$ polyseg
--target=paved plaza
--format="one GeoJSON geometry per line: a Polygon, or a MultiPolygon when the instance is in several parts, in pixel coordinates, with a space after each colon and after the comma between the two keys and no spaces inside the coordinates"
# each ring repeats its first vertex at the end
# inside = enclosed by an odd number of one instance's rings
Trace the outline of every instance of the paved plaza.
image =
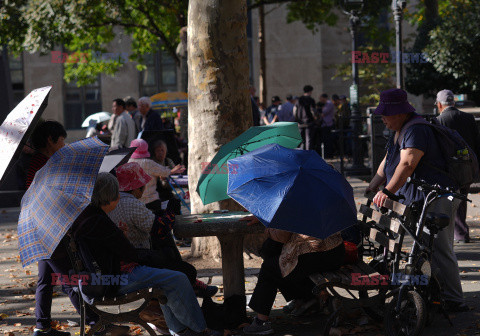
{"type": "MultiPolygon", "coordinates": [[[[34,309],[35,304],[34,297],[36,282],[36,263],[23,269],[18,256],[16,227],[19,214],[19,208],[0,209],[0,334],[4,333],[9,336],[32,334],[35,322],[34,309]]],[[[460,266],[463,288],[467,303],[473,309],[466,313],[452,314],[453,328],[444,317],[439,316],[433,324],[425,330],[424,335],[443,335],[447,336],[462,335],[480,335],[480,329],[480,194],[471,194],[470,197],[474,202],[468,206],[468,220],[471,225],[473,242],[465,245],[459,245],[455,247],[460,266]]],[[[281,295],[277,295],[272,316],[273,325],[277,335],[320,335],[326,316],[318,315],[297,319],[290,318],[282,314],[281,308],[286,304],[281,295]]],[[[69,300],[61,291],[60,287],[55,287],[55,291],[52,309],[52,318],[58,322],[58,328],[70,331],[72,335],[79,334],[78,322],[79,318],[69,300]]],[[[334,330],[333,335],[383,335],[382,326],[373,324],[363,316],[353,314],[349,320],[353,323],[334,330]]],[[[221,263],[215,268],[199,269],[199,279],[217,285],[222,286],[221,263]]],[[[247,296],[251,294],[255,285],[260,263],[257,267],[247,267],[245,280],[247,292],[247,296]]],[[[351,177],[349,181],[354,188],[357,205],[364,201],[362,195],[366,185],[363,181],[351,177]]],[[[221,289],[214,299],[215,302],[221,303],[224,296],[221,289]]],[[[139,334],[141,331],[132,327],[132,335],[139,334]]],[[[182,254],[188,254],[188,248],[182,248],[182,254]]]]}

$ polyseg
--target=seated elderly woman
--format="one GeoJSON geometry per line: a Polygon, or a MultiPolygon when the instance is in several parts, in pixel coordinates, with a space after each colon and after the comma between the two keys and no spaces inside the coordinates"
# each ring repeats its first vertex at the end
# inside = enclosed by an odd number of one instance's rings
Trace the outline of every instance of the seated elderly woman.
{"type": "Polygon", "coordinates": [[[203,297],[212,297],[219,289],[215,286],[208,286],[204,283],[196,279],[197,271],[192,265],[182,260],[181,256],[176,245],[165,244],[158,250],[151,249],[151,242],[152,238],[163,239],[168,239],[171,235],[171,231],[174,219],[174,215],[168,214],[161,216],[157,216],[150,210],[139,200],[146,186],[151,179],[136,162],[129,162],[117,168],[116,173],[119,184],[120,192],[120,199],[118,205],[109,215],[113,222],[122,229],[129,240],[135,247],[141,263],[151,267],[164,268],[182,272],[187,275],[197,295],[203,297]]]}
{"type": "MultiPolygon", "coordinates": [[[[274,332],[268,319],[278,290],[280,290],[287,302],[298,298],[298,303],[307,301],[311,298],[314,285],[309,276],[314,273],[338,269],[344,263],[345,249],[341,235],[337,233],[322,240],[317,238],[276,229],[267,228],[266,232],[268,237],[261,249],[261,254],[264,260],[261,267],[257,283],[248,306],[257,313],[252,323],[243,329],[244,333],[248,335],[266,335],[274,332]]],[[[259,221],[255,217],[251,216],[245,218],[251,221],[247,224],[252,224],[259,221]]]]}
{"type": "Polygon", "coordinates": [[[131,142],[130,147],[137,147],[137,148],[130,158],[129,162],[137,162],[143,170],[152,178],[146,185],[143,194],[140,199],[147,207],[159,215],[162,209],[161,206],[161,201],[158,192],[156,191],[157,181],[161,178],[165,178],[172,174],[184,172],[185,168],[181,165],[177,165],[171,169],[159,164],[150,158],[150,154],[148,150],[148,143],[142,139],[136,139],[131,142]]]}
{"type": "Polygon", "coordinates": [[[221,335],[217,332],[208,330],[201,310],[192,288],[185,274],[167,269],[161,269],[140,265],[137,251],[120,230],[110,219],[107,214],[115,209],[120,200],[119,193],[119,185],[117,179],[109,173],[100,173],[97,178],[92,197],[91,203],[80,215],[72,226],[72,232],[75,238],[82,240],[99,266],[103,273],[116,275],[127,274],[128,280],[126,285],[120,284],[113,292],[113,286],[110,294],[124,294],[148,287],[153,287],[162,289],[167,298],[168,302],[161,306],[169,329],[179,335],[221,335]]]}
{"type": "MultiPolygon", "coordinates": [[[[167,157],[168,149],[166,143],[162,140],[158,140],[153,143],[153,145],[151,149],[153,154],[153,160],[157,163],[170,169],[174,169],[175,165],[171,159],[167,157]]],[[[171,200],[175,199],[172,190],[165,178],[161,178],[157,183],[157,191],[159,195],[159,198],[163,201],[171,200]]]]}

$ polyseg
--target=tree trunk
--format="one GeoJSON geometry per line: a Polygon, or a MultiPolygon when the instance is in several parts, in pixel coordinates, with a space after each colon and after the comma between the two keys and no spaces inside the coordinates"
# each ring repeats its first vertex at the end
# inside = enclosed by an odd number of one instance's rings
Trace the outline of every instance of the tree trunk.
{"type": "Polygon", "coordinates": [[[426,0],[424,1],[425,7],[425,20],[427,24],[431,24],[435,22],[435,21],[438,17],[438,0],[426,0]]]}
{"type": "MultiPolygon", "coordinates": [[[[252,125],[251,104],[248,91],[249,77],[246,28],[247,22],[247,9],[246,0],[190,0],[188,15],[188,90],[189,174],[189,186],[192,213],[204,213],[219,209],[238,210],[243,209],[231,199],[204,206],[196,191],[197,185],[202,169],[202,162],[209,162],[222,145],[237,137],[252,125]]],[[[220,255],[220,246],[216,237],[195,238],[192,245],[192,256],[211,256],[217,259],[220,255]]]]}
{"type": "Polygon", "coordinates": [[[260,101],[266,105],[264,106],[268,106],[267,96],[266,61],[266,56],[265,49],[266,45],[265,38],[265,16],[264,5],[259,5],[259,23],[258,32],[259,52],[260,56],[259,79],[259,93],[260,101]]]}

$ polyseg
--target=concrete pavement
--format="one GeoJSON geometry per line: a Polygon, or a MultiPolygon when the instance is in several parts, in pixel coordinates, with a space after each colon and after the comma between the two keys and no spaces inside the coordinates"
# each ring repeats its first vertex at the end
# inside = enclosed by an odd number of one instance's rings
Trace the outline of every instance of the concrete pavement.
{"type": "MultiPolygon", "coordinates": [[[[34,310],[34,296],[36,276],[36,264],[24,268],[20,265],[18,254],[16,229],[19,212],[18,208],[0,209],[0,334],[5,333],[10,336],[24,334],[31,334],[35,323],[34,310]]],[[[424,335],[480,335],[480,195],[480,194],[470,194],[473,203],[468,206],[468,218],[472,229],[471,234],[473,241],[469,244],[456,246],[456,250],[462,279],[462,284],[467,303],[473,308],[470,312],[452,315],[453,327],[443,318],[439,316],[431,327],[426,328],[424,335]]],[[[321,315],[305,318],[293,319],[282,314],[281,307],[286,304],[281,295],[277,295],[272,316],[273,325],[276,331],[276,335],[320,335],[326,318],[321,315]]],[[[68,299],[61,291],[59,287],[55,287],[55,295],[52,307],[52,315],[55,321],[59,321],[59,328],[70,331],[73,335],[79,332],[79,328],[68,326],[79,322],[79,318],[68,299]]],[[[352,325],[348,325],[336,330],[337,335],[383,335],[382,326],[373,324],[360,316],[351,318],[352,325]],[[357,322],[364,322],[363,326],[358,326],[357,322]]],[[[199,279],[222,286],[221,268],[219,265],[217,269],[199,270],[199,279]]],[[[357,204],[364,202],[363,193],[367,183],[357,179],[348,178],[354,189],[357,204]]],[[[247,295],[251,295],[255,285],[259,268],[248,268],[246,272],[246,281],[247,295]]],[[[216,302],[221,302],[222,296],[221,292],[216,295],[216,302]]]]}

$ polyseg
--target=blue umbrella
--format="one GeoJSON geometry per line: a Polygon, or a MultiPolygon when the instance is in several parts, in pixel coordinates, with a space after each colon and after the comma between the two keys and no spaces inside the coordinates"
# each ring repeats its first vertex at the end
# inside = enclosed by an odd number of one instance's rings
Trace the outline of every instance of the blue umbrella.
{"type": "Polygon", "coordinates": [[[58,150],[36,174],[34,180],[22,199],[18,230],[20,258],[24,266],[39,260],[50,258],[59,243],[80,213],[86,208],[90,201],[95,181],[104,157],[109,147],[96,137],[92,137],[70,144],[58,150]]]}
{"type": "Polygon", "coordinates": [[[353,196],[353,189],[343,176],[328,164],[314,151],[306,151],[286,148],[276,144],[270,144],[262,147],[247,154],[228,161],[228,195],[239,203],[258,218],[265,226],[311,236],[323,239],[356,223],[356,209],[353,196]]]}

